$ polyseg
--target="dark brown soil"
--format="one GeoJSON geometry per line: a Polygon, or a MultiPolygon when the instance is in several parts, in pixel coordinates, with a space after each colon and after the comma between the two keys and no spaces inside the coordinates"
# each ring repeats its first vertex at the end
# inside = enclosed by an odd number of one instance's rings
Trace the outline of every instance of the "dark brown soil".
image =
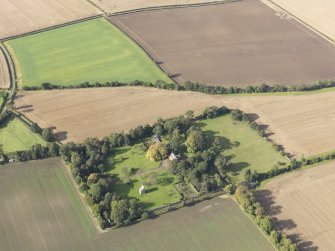
{"type": "Polygon", "coordinates": [[[197,81],[213,85],[221,85],[228,86],[235,85],[239,86],[264,83],[273,84],[291,84],[310,83],[323,79],[335,79],[335,46],[311,31],[293,19],[278,13],[266,5],[256,0],[247,0],[238,2],[211,6],[146,11],[109,17],[111,21],[135,40],[156,60],[158,64],[178,82],[191,81],[197,81]]]}

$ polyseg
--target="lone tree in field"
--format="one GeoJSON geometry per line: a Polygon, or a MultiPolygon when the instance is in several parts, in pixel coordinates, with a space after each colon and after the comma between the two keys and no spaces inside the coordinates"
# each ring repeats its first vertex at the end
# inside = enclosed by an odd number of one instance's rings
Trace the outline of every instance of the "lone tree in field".
{"type": "Polygon", "coordinates": [[[163,160],[166,156],[168,152],[166,146],[162,144],[155,143],[150,146],[146,154],[146,158],[152,161],[159,161],[163,160]]]}
{"type": "Polygon", "coordinates": [[[202,131],[198,130],[192,130],[189,134],[186,141],[186,144],[189,152],[196,153],[200,151],[204,150],[205,146],[205,138],[202,131]]]}
{"type": "Polygon", "coordinates": [[[42,137],[45,141],[50,142],[52,142],[54,140],[54,136],[51,128],[44,128],[42,131],[42,137]]]}

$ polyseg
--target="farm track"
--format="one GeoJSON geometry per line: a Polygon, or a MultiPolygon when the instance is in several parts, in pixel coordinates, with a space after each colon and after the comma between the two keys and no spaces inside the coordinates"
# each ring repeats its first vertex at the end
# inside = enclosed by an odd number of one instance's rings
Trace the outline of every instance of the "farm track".
{"type": "Polygon", "coordinates": [[[266,213],[270,215],[276,219],[276,226],[298,244],[299,250],[335,250],[335,231],[334,229],[335,219],[333,215],[335,208],[334,200],[335,198],[335,162],[329,162],[329,163],[314,167],[309,169],[297,171],[287,174],[272,180],[257,192],[257,196],[264,206],[266,213]]]}
{"type": "Polygon", "coordinates": [[[70,1],[62,0],[58,1],[46,0],[18,0],[14,1],[6,0],[0,0],[0,5],[3,6],[2,10],[2,14],[0,17],[0,38],[6,38],[25,33],[37,30],[84,18],[100,14],[90,3],[80,0],[74,0],[70,1]]]}
{"type": "Polygon", "coordinates": [[[189,8],[153,10],[149,11],[111,16],[109,17],[111,21],[141,45],[164,70],[175,80],[180,83],[188,80],[213,85],[229,86],[234,85],[241,86],[264,83],[273,84],[309,84],[321,79],[335,79],[335,47],[323,38],[311,31],[295,20],[281,15],[261,2],[253,0],[246,0],[230,3],[189,8]],[[238,18],[239,22],[233,21],[238,18]]]}
{"type": "Polygon", "coordinates": [[[79,142],[83,141],[88,137],[97,137],[101,138],[115,132],[119,132],[123,130],[128,130],[137,126],[155,122],[159,117],[166,118],[178,116],[189,110],[199,113],[206,107],[213,105],[219,106],[224,105],[230,108],[238,108],[245,111],[268,131],[270,139],[283,146],[292,154],[299,157],[303,154],[307,156],[334,150],[335,126],[335,92],[330,92],[300,95],[264,96],[229,96],[209,95],[191,92],[181,92],[139,87],[122,87],[120,88],[101,88],[43,91],[27,92],[19,92],[15,101],[17,110],[33,121],[44,127],[56,127],[55,131],[59,140],[65,142],[72,141],[79,142]]]}

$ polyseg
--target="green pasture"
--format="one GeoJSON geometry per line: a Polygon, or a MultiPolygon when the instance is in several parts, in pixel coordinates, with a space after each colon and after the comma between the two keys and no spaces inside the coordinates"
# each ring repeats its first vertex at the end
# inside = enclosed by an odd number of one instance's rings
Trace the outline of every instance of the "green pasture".
{"type": "Polygon", "coordinates": [[[29,150],[33,145],[37,144],[46,145],[46,142],[37,134],[32,132],[29,127],[19,120],[19,119],[15,118],[10,120],[0,127],[0,143],[3,147],[5,153],[9,153],[21,150],[29,150]]]}
{"type": "Polygon", "coordinates": [[[198,123],[206,134],[209,141],[213,140],[214,136],[218,136],[220,137],[225,149],[225,153],[231,160],[232,164],[227,173],[237,181],[244,179],[244,173],[246,169],[255,170],[260,173],[269,171],[272,168],[279,162],[287,162],[287,159],[274,149],[270,143],[249,127],[248,123],[244,121],[237,121],[233,120],[231,114],[217,118],[204,120],[198,123]]]}
{"type": "Polygon", "coordinates": [[[15,39],[5,42],[5,46],[8,48],[12,55],[17,69],[20,86],[38,86],[45,82],[66,86],[86,82],[94,83],[112,81],[129,82],[135,80],[139,80],[151,82],[158,80],[162,80],[168,82],[172,81],[155,64],[139,46],[108,21],[103,18],[96,19],[40,33],[15,39]]]}
{"type": "Polygon", "coordinates": [[[138,198],[143,203],[146,208],[155,208],[175,202],[179,201],[180,198],[178,193],[173,186],[177,181],[176,177],[168,172],[168,166],[160,166],[160,162],[154,162],[146,159],[146,151],[142,149],[140,144],[132,146],[122,147],[115,150],[109,161],[110,162],[109,166],[110,168],[109,172],[117,177],[117,181],[114,187],[114,191],[124,196],[129,197],[138,198]],[[139,194],[139,189],[143,183],[145,186],[146,192],[143,196],[139,194]]]}

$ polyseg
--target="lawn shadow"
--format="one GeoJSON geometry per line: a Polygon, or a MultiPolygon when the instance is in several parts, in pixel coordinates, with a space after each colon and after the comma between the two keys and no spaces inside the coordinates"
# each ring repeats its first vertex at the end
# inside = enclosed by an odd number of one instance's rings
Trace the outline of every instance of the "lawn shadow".
{"type": "Polygon", "coordinates": [[[218,132],[210,131],[204,131],[204,133],[206,141],[206,148],[210,148],[212,146],[215,139],[216,138],[226,151],[227,150],[231,149],[234,147],[238,147],[240,144],[240,142],[234,141],[236,142],[231,142],[230,139],[227,138],[222,136],[217,136],[218,132]]]}
{"type": "Polygon", "coordinates": [[[250,166],[250,164],[246,162],[240,162],[236,163],[232,163],[228,168],[228,171],[234,176],[240,175],[241,171],[250,166]]]}
{"type": "Polygon", "coordinates": [[[158,176],[157,183],[158,185],[165,186],[169,185],[174,182],[174,178],[172,177],[166,177],[162,175],[159,178],[158,176]]]}
{"type": "Polygon", "coordinates": [[[146,194],[157,191],[159,189],[157,187],[153,187],[149,189],[147,189],[145,190],[145,194],[146,194]]]}
{"type": "MultiPolygon", "coordinates": [[[[297,228],[297,224],[295,223],[293,219],[280,219],[276,217],[282,212],[282,206],[275,204],[275,198],[270,190],[262,189],[264,190],[259,190],[255,192],[256,201],[260,202],[266,214],[272,217],[275,228],[280,232],[284,232],[289,230],[293,231],[297,228]]],[[[318,247],[314,245],[312,241],[306,240],[303,239],[300,233],[295,233],[287,235],[287,236],[292,242],[297,244],[298,250],[311,251],[315,251],[319,249],[318,247]]]]}
{"type": "Polygon", "coordinates": [[[116,192],[121,195],[129,197],[129,195],[130,191],[134,189],[134,184],[138,181],[135,179],[130,179],[126,182],[125,182],[117,176],[119,175],[113,175],[113,178],[115,183],[112,190],[116,192]]]}

